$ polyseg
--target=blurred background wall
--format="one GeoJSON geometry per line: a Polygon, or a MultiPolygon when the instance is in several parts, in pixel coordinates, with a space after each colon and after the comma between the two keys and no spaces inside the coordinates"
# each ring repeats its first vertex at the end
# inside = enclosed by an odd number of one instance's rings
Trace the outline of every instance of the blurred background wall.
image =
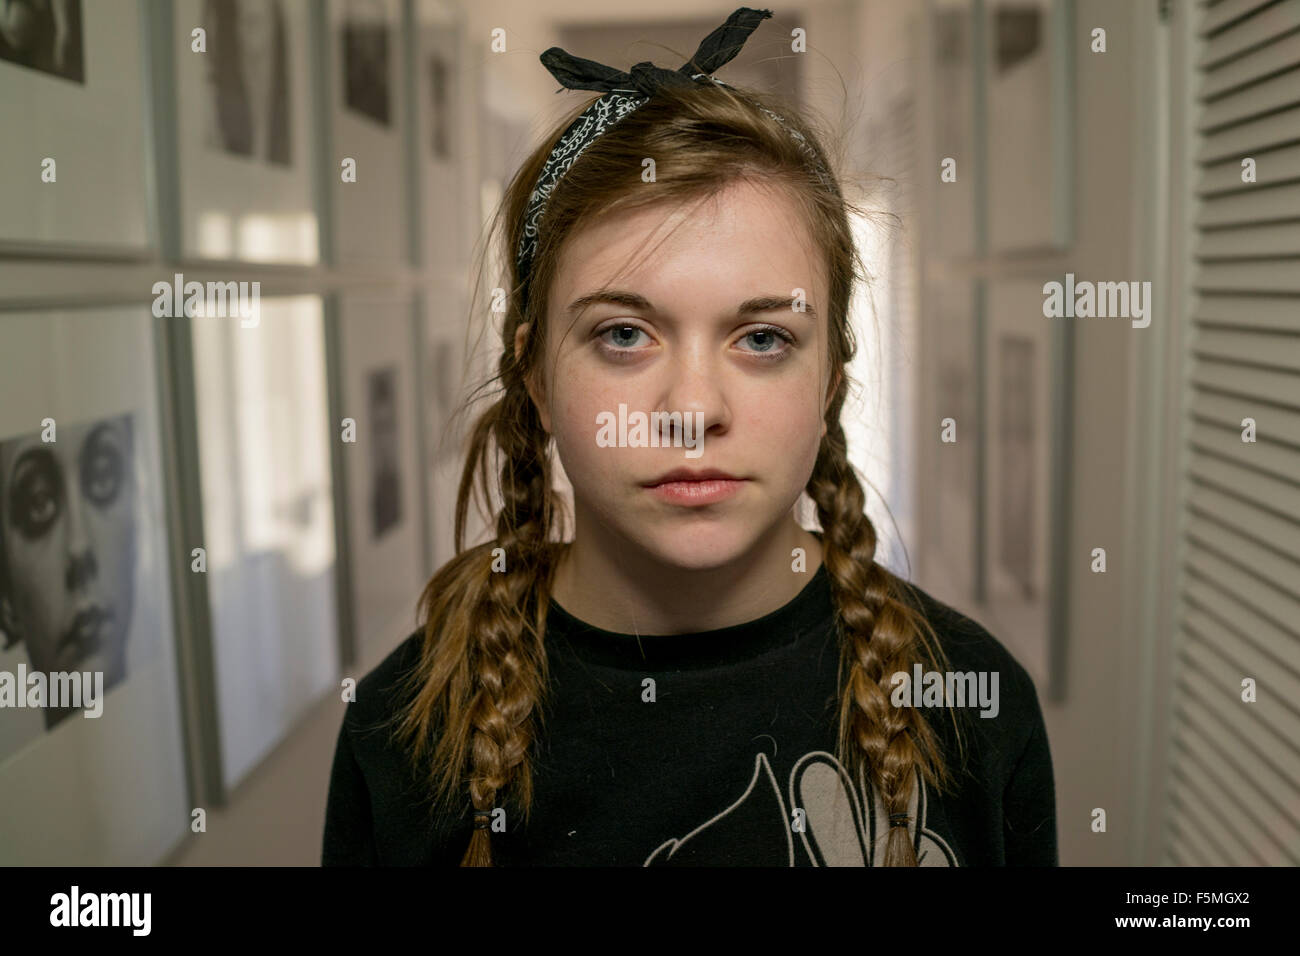
{"type": "MultiPolygon", "coordinates": [[[[536,59],[553,44],[602,63],[678,65],[734,5],[665,0],[651,6],[578,0],[323,0],[30,3],[33,19],[0,30],[0,467],[51,417],[75,436],[126,435],[133,502],[100,560],[135,555],[105,603],[121,621],[127,663],[103,726],[0,711],[0,825],[0,863],[317,864],[330,762],[344,707],[339,682],[360,677],[415,628],[414,601],[427,576],[450,557],[457,442],[447,415],[496,362],[492,317],[470,292],[484,227],[515,168],[573,102],[536,59]],[[156,283],[260,282],[259,336],[247,317],[161,313],[156,283]]],[[[1063,865],[1300,864],[1300,337],[1300,0],[1135,3],[1128,0],[812,0],[774,12],[720,77],[791,97],[829,129],[847,189],[875,217],[854,223],[873,282],[854,303],[859,391],[844,412],[854,463],[868,480],[881,561],[988,627],[1036,677],[1056,770],[1060,858],[1063,865]],[[1125,315],[1046,317],[1045,283],[1151,283],[1125,315]]],[[[22,643],[0,652],[0,670],[28,660],[22,643]]]]}

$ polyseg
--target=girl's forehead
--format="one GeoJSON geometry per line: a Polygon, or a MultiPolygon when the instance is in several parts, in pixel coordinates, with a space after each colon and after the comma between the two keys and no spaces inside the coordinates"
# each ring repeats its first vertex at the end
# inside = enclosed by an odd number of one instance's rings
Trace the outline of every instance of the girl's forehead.
{"type": "Polygon", "coordinates": [[[810,300],[825,286],[825,256],[821,253],[796,204],[782,191],[740,181],[700,201],[613,211],[599,217],[574,232],[561,251],[551,299],[552,314],[561,318],[570,301],[602,287],[634,287],[649,299],[646,289],[657,291],[660,298],[685,299],[710,295],[750,297],[760,285],[764,294],[802,289],[810,300]]]}

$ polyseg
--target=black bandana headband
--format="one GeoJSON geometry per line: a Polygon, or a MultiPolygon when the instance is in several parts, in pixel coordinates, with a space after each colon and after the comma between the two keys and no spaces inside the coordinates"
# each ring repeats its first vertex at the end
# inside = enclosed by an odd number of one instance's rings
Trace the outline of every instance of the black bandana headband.
{"type": "MultiPolygon", "coordinates": [[[[626,73],[588,59],[572,56],[559,47],[551,47],[539,56],[542,63],[565,88],[605,92],[568,126],[549,155],[530,197],[515,260],[526,302],[530,269],[538,244],[538,228],[547,201],[558,182],[588,146],[633,111],[648,102],[656,90],[666,86],[686,87],[702,81],[724,87],[728,85],[709,75],[734,58],[761,21],[772,16],[771,11],[742,7],[733,12],[723,25],[711,32],[701,43],[694,56],[676,71],[660,68],[647,61],[636,64],[626,73]]],[[[824,184],[838,194],[834,181],[824,169],[813,148],[797,130],[789,129],[791,136],[796,139],[824,184]]],[[[785,126],[784,118],[761,106],[763,113],[785,126]]]]}

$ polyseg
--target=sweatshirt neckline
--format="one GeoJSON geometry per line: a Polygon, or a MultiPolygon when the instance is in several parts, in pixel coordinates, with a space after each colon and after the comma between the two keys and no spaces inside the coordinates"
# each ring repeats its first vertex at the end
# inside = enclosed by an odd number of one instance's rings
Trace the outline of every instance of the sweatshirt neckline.
{"type": "Polygon", "coordinates": [[[696,669],[737,663],[757,657],[776,649],[794,646],[804,639],[823,630],[832,608],[829,575],[823,562],[795,597],[782,606],[756,619],[723,628],[679,634],[640,634],[609,631],[593,626],[569,613],[552,597],[549,603],[547,632],[558,632],[580,658],[600,665],[629,668],[665,667],[676,669],[696,669]]]}

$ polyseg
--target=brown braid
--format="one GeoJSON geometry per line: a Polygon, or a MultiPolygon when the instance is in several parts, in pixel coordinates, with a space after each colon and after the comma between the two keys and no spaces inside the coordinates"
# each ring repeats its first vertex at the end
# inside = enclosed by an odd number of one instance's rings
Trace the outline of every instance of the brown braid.
{"type": "MultiPolygon", "coordinates": [[[[545,687],[546,665],[541,626],[528,624],[530,613],[535,613],[537,593],[533,583],[549,574],[546,543],[546,527],[541,506],[550,476],[535,448],[531,453],[505,453],[500,485],[505,491],[505,503],[497,523],[497,546],[503,548],[508,570],[488,575],[485,599],[478,607],[473,656],[478,688],[469,705],[469,722],[473,728],[469,790],[475,811],[492,811],[496,797],[516,776],[525,814],[531,801],[531,772],[526,757],[534,736],[532,715],[545,687]]],[[[462,866],[491,866],[489,830],[475,827],[462,866]]]]}
{"type": "MultiPolygon", "coordinates": [[[[506,392],[478,422],[471,444],[476,449],[463,472],[455,532],[458,556],[430,580],[420,601],[427,617],[423,661],[411,676],[417,706],[406,713],[401,728],[419,761],[427,754],[430,738],[438,728],[434,764],[444,769],[435,779],[435,789],[447,796],[464,778],[449,771],[467,766],[471,810],[491,813],[500,794],[510,790],[525,821],[531,808],[532,776],[527,754],[541,723],[541,703],[546,686],[547,664],[542,642],[555,554],[548,540],[555,505],[545,432],[538,422],[519,428],[538,414],[521,383],[506,392]],[[476,461],[483,466],[477,477],[486,484],[487,456],[480,453],[490,440],[495,441],[502,461],[498,479],[503,499],[493,541],[464,552],[466,509],[476,461]],[[434,709],[443,717],[437,725],[428,718],[434,709]],[[453,605],[457,591],[470,599],[453,605]],[[447,644],[464,649],[449,655],[447,644]],[[503,559],[503,572],[492,568],[503,559]]],[[[492,866],[490,830],[474,828],[461,866],[492,866]]],[[[501,357],[502,379],[520,381],[512,353],[501,357]]]]}
{"type": "MultiPolygon", "coordinates": [[[[894,706],[891,701],[891,676],[898,671],[909,671],[918,654],[928,655],[928,669],[948,670],[939,645],[915,647],[912,635],[923,636],[916,617],[893,591],[892,577],[873,559],[878,537],[866,513],[863,489],[848,459],[845,437],[837,413],[829,423],[807,488],[823,529],[823,555],[842,632],[839,755],[855,780],[865,768],[878,788],[887,815],[907,814],[918,770],[938,789],[950,782],[950,775],[941,757],[938,740],[918,708],[894,706]]],[[[887,829],[884,866],[917,866],[913,844],[907,828],[893,825],[887,829]]]]}

